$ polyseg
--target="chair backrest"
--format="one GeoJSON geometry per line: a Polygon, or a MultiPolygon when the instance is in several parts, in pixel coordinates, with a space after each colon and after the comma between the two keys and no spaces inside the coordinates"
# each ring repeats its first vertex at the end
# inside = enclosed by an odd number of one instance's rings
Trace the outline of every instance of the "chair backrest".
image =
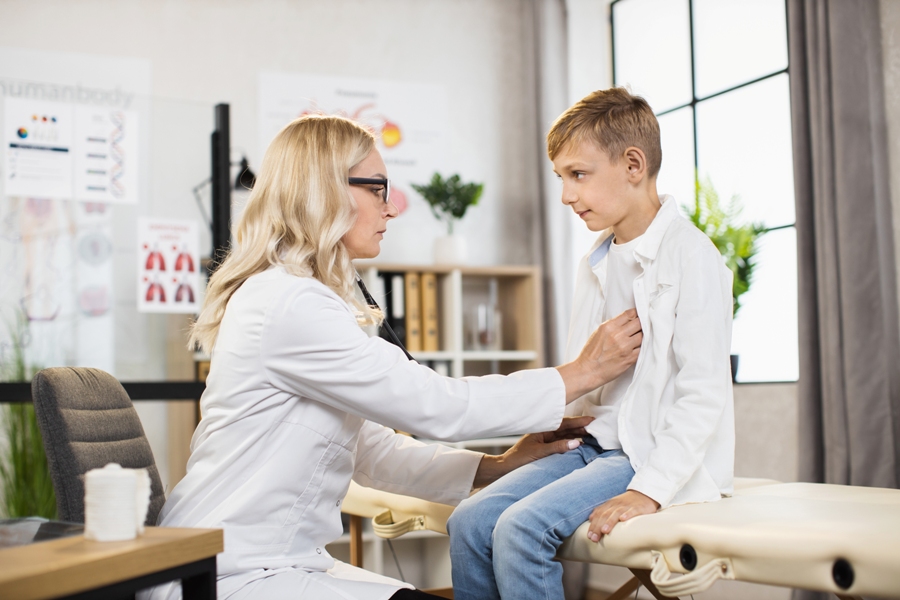
{"type": "Polygon", "coordinates": [[[151,449],[134,406],[123,387],[113,376],[99,369],[87,368],[58,367],[41,370],[32,380],[32,397],[56,495],[59,519],[72,522],[84,523],[84,478],[87,471],[114,462],[126,468],[147,468],[151,481],[151,498],[146,523],[153,526],[166,499],[151,449]]]}

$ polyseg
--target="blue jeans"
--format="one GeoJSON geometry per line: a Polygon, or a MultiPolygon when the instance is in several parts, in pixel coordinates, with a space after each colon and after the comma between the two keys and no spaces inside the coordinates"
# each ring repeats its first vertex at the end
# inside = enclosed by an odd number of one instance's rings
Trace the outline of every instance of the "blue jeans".
{"type": "Polygon", "coordinates": [[[552,455],[517,469],[462,502],[453,513],[448,523],[454,595],[458,600],[504,600],[525,599],[559,600],[563,598],[562,565],[554,559],[561,542],[587,520],[593,509],[609,499],[624,492],[634,475],[629,459],[621,450],[603,451],[591,436],[578,449],[562,454],[552,455]]]}

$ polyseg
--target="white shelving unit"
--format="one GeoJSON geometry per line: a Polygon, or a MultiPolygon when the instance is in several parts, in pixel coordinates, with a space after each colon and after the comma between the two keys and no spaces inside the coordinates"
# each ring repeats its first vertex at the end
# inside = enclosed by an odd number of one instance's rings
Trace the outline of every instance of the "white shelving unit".
{"type": "Polygon", "coordinates": [[[384,264],[361,262],[356,267],[370,289],[374,288],[380,272],[403,273],[409,272],[434,273],[438,281],[439,345],[441,349],[436,352],[414,352],[413,356],[420,362],[446,361],[450,364],[449,374],[454,377],[495,373],[509,373],[517,370],[543,366],[543,354],[541,276],[539,267],[523,266],[480,267],[384,264]],[[494,290],[493,299],[502,317],[502,346],[500,350],[477,350],[471,348],[466,336],[467,316],[471,315],[476,304],[487,302],[490,288],[494,290]]]}

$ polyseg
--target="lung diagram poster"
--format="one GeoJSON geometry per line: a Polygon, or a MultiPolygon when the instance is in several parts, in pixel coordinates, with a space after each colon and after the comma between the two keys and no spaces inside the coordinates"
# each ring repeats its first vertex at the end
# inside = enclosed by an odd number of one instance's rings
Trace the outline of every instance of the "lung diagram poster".
{"type": "Polygon", "coordinates": [[[189,220],[155,219],[144,218],[139,220],[138,233],[138,311],[143,312],[168,313],[199,313],[199,230],[197,222],[189,220]]]}

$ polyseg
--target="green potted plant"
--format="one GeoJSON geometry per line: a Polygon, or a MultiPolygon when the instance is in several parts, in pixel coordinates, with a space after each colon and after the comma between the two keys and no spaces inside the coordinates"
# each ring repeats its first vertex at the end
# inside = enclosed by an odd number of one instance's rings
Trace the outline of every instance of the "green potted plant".
{"type": "Polygon", "coordinates": [[[412,184],[412,188],[421,195],[429,205],[435,217],[447,225],[447,235],[435,240],[435,262],[443,264],[458,264],[464,262],[466,257],[465,239],[455,235],[453,230],[455,221],[462,219],[469,207],[477,204],[483,192],[483,183],[464,183],[459,175],[455,174],[445,179],[439,173],[435,173],[427,185],[412,184]]]}
{"type": "MultiPolygon", "coordinates": [[[[733,313],[735,317],[741,307],[740,297],[749,290],[753,278],[759,238],[768,230],[759,222],[743,223],[740,218],[743,207],[739,195],[734,195],[727,204],[722,203],[709,177],[702,179],[696,175],[695,180],[695,196],[693,205],[683,205],[682,207],[690,221],[708,236],[723,256],[726,266],[733,272],[733,313]]],[[[738,365],[738,355],[731,355],[732,377],[736,376],[738,365]]]]}
{"type": "MultiPolygon", "coordinates": [[[[52,519],[56,517],[56,500],[41,436],[33,406],[29,404],[5,404],[2,410],[2,434],[7,441],[0,454],[0,515],[10,518],[36,516],[52,519]]],[[[26,382],[38,369],[27,365],[24,351],[28,330],[27,319],[20,313],[14,327],[6,326],[11,337],[8,352],[0,354],[0,380],[26,382]]]]}

